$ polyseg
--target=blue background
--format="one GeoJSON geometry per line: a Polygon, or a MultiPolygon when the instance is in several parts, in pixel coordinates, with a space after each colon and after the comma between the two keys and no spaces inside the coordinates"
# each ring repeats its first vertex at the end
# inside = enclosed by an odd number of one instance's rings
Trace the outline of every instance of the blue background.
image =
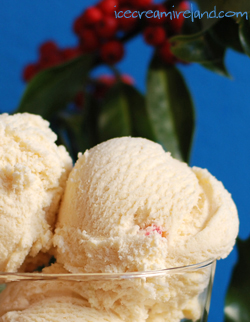
{"type": "MultiPolygon", "coordinates": [[[[180,66],[193,96],[196,107],[197,119],[197,124],[192,154],[191,164],[206,168],[221,181],[232,194],[238,208],[241,223],[240,228],[240,237],[244,239],[248,237],[250,232],[249,196],[250,176],[249,168],[250,160],[250,125],[249,91],[250,85],[250,58],[229,50],[226,57],[226,64],[233,78],[232,80],[214,74],[197,65],[187,66],[180,66]]],[[[83,3],[79,1],[53,0],[38,0],[34,1],[26,0],[19,1],[13,0],[3,0],[1,4],[0,17],[0,112],[11,112],[17,107],[25,87],[21,77],[22,70],[26,63],[37,61],[37,48],[43,42],[50,39],[55,40],[61,47],[72,46],[76,44],[76,39],[71,28],[73,20],[88,6],[97,2],[87,0],[83,3]]],[[[138,37],[128,44],[126,58],[118,66],[122,72],[130,74],[135,78],[137,86],[141,91],[145,91],[146,70],[153,50],[143,43],[142,37],[138,37]]],[[[235,249],[228,258],[218,262],[212,299],[209,321],[223,322],[223,313],[224,299],[233,266],[237,257],[235,249]]]]}

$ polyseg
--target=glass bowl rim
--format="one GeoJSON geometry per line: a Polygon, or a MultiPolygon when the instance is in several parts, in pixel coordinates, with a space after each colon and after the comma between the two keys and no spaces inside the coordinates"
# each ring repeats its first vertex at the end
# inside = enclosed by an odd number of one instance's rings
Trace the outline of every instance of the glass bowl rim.
{"type": "Polygon", "coordinates": [[[20,273],[0,272],[0,283],[4,283],[16,281],[33,280],[41,281],[42,280],[68,280],[77,281],[96,280],[133,279],[138,278],[161,277],[165,275],[181,274],[186,272],[195,271],[202,269],[215,264],[216,259],[209,259],[202,262],[194,264],[163,269],[158,270],[144,271],[131,272],[117,273],[73,273],[53,274],[49,274],[37,272],[27,273],[20,273]]]}

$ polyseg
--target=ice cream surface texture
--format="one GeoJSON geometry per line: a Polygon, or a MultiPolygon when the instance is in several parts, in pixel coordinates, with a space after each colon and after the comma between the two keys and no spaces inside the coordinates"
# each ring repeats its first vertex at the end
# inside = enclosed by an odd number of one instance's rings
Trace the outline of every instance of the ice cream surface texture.
{"type": "Polygon", "coordinates": [[[57,261],[63,265],[67,270],[74,273],[95,272],[104,272],[108,273],[142,271],[161,269],[198,263],[211,258],[217,259],[226,257],[233,247],[238,231],[239,222],[236,207],[230,195],[220,182],[206,170],[195,167],[191,168],[186,164],[171,157],[170,153],[164,151],[160,145],[145,139],[139,138],[124,137],[112,139],[100,144],[80,155],[78,160],[69,177],[60,210],[54,238],[54,243],[57,248],[57,261]]]}
{"type": "Polygon", "coordinates": [[[60,199],[62,195],[68,175],[72,167],[72,161],[69,155],[63,146],[55,145],[56,135],[49,127],[49,123],[37,115],[24,113],[12,115],[4,114],[0,115],[0,223],[1,227],[0,234],[0,271],[12,272],[17,270],[24,261],[27,255],[34,256],[40,251],[46,252],[52,246],[52,238],[55,221],[60,199]]]}
{"type": "MultiPolygon", "coordinates": [[[[210,273],[210,267],[174,275],[163,274],[159,277],[152,277],[133,279],[126,279],[109,280],[95,279],[82,281],[64,280],[23,281],[10,283],[0,295],[0,322],[12,322],[27,321],[32,322],[53,321],[80,321],[85,322],[100,321],[113,322],[124,321],[129,322],[133,321],[138,322],[179,322],[185,317],[194,321],[202,315],[199,297],[208,284],[210,273]]],[[[42,273],[61,274],[69,273],[59,264],[55,264],[45,269],[42,273]]]]}
{"type": "Polygon", "coordinates": [[[55,298],[55,297],[48,299],[43,300],[32,305],[26,310],[20,311],[9,312],[1,318],[0,316],[0,322],[41,322],[45,321],[52,322],[61,322],[59,321],[71,322],[123,322],[116,315],[110,312],[106,312],[101,310],[97,310],[83,305],[84,302],[76,298],[68,297],[61,297],[55,298]]]}
{"type": "MultiPolygon", "coordinates": [[[[98,321],[103,322],[121,322],[122,320],[115,314],[110,311],[106,311],[101,308],[92,308],[86,299],[87,290],[84,283],[68,281],[51,281],[26,281],[10,283],[6,289],[0,295],[0,322],[43,322],[41,321],[56,322],[67,321],[74,322],[94,322],[98,321]]],[[[43,273],[69,273],[56,264],[51,267],[45,269],[43,273]]]]}

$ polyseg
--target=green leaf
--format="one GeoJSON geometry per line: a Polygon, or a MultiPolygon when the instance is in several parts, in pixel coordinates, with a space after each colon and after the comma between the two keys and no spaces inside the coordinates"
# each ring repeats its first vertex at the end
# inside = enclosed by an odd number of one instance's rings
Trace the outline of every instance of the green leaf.
{"type": "Polygon", "coordinates": [[[84,133],[88,139],[88,144],[86,145],[86,149],[88,149],[98,144],[99,143],[98,124],[100,109],[100,104],[94,95],[90,93],[85,92],[85,100],[83,112],[84,121],[83,126],[84,133]]]}
{"type": "Polygon", "coordinates": [[[217,16],[220,11],[224,11],[243,12],[250,11],[250,4],[249,0],[211,0],[207,1],[201,0],[195,0],[199,7],[202,12],[206,11],[211,12],[216,6],[216,10],[217,16]]]}
{"type": "Polygon", "coordinates": [[[129,107],[128,101],[122,90],[121,84],[119,83],[110,89],[105,97],[100,111],[99,122],[98,121],[99,138],[100,142],[110,139],[115,137],[128,136],[132,135],[132,127],[130,118],[129,107]]]}
{"type": "Polygon", "coordinates": [[[221,75],[225,76],[229,76],[229,75],[224,64],[225,48],[212,38],[209,31],[205,31],[192,35],[182,36],[178,36],[171,38],[172,45],[171,50],[174,54],[176,56],[182,60],[189,62],[194,62],[198,63],[207,68],[221,75]]]}
{"type": "Polygon", "coordinates": [[[210,29],[210,33],[213,38],[220,44],[225,47],[229,47],[235,50],[240,52],[244,52],[239,38],[239,25],[234,19],[230,18],[226,18],[222,19],[218,19],[220,20],[210,29]]]}
{"type": "Polygon", "coordinates": [[[56,132],[58,135],[61,142],[57,143],[63,144],[67,149],[71,155],[74,161],[78,160],[77,159],[78,152],[83,152],[88,148],[92,147],[89,141],[89,136],[87,132],[85,114],[76,114],[60,113],[58,116],[58,124],[56,132]]]}
{"type": "Polygon", "coordinates": [[[230,16],[237,20],[243,17],[246,19],[247,15],[246,13],[250,11],[250,4],[249,0],[211,0],[207,1],[201,0],[195,0],[199,7],[201,13],[205,13],[201,21],[204,30],[213,26],[218,20],[222,20],[225,18],[220,18],[219,16],[227,18],[225,16],[228,11],[230,16]]]}
{"type": "Polygon", "coordinates": [[[226,298],[225,309],[224,308],[225,318],[225,322],[249,322],[250,320],[250,264],[250,238],[244,241],[240,239],[237,240],[238,257],[239,255],[238,261],[234,269],[231,281],[226,298]]]}
{"type": "Polygon", "coordinates": [[[52,119],[51,122],[52,129],[57,133],[58,137],[58,144],[62,144],[66,146],[67,149],[70,153],[74,161],[77,159],[78,152],[83,152],[87,149],[89,149],[99,143],[98,132],[98,127],[99,105],[97,100],[92,93],[88,93],[87,90],[84,94],[84,103],[82,107],[75,108],[73,111],[65,111],[57,113],[52,119]]]}
{"type": "Polygon", "coordinates": [[[156,137],[157,142],[161,144],[167,150],[171,152],[173,156],[187,162],[189,158],[191,147],[194,128],[194,111],[191,97],[189,91],[181,74],[175,67],[159,68],[157,61],[152,61],[148,74],[147,87],[147,107],[152,127],[156,137]]]}
{"type": "Polygon", "coordinates": [[[110,91],[109,91],[101,108],[99,123],[99,136],[100,142],[115,137],[126,136],[130,135],[134,137],[143,137],[155,141],[155,137],[152,129],[147,110],[145,97],[137,90],[132,86],[119,81],[110,91]]]}
{"type": "Polygon", "coordinates": [[[199,1],[195,1],[198,3],[199,9],[199,14],[191,5],[191,12],[193,9],[193,14],[192,12],[193,18],[191,19],[185,19],[187,20],[191,20],[192,23],[196,23],[198,22],[202,25],[201,30],[205,31],[206,30],[213,26],[217,21],[218,20],[214,18],[210,18],[208,17],[213,17],[218,12],[213,12],[214,10],[214,6],[211,5],[210,1],[204,1],[200,3],[199,1]]]}
{"type": "Polygon", "coordinates": [[[239,31],[239,35],[242,46],[245,53],[249,56],[250,56],[250,21],[243,18],[242,18],[240,22],[239,31]]]}
{"type": "Polygon", "coordinates": [[[202,31],[204,31],[203,28],[202,24],[200,19],[194,19],[192,22],[192,19],[184,19],[184,21],[181,33],[183,35],[190,35],[198,33],[202,31]]]}
{"type": "Polygon", "coordinates": [[[131,123],[132,131],[132,135],[135,137],[142,137],[151,140],[155,141],[156,139],[150,122],[146,105],[146,101],[144,96],[137,90],[133,86],[122,84],[122,89],[127,101],[130,114],[131,123]]]}
{"type": "Polygon", "coordinates": [[[68,103],[72,101],[78,91],[81,90],[83,85],[90,70],[93,66],[93,57],[88,55],[84,55],[65,64],[45,70],[40,73],[29,83],[23,96],[19,107],[16,112],[28,112],[30,113],[39,114],[46,119],[48,119],[56,112],[65,108],[68,103]]]}

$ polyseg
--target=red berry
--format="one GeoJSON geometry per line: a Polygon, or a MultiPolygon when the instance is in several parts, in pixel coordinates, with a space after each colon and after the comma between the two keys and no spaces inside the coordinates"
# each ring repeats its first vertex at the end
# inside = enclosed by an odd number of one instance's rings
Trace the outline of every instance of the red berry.
{"type": "MultiPolygon", "coordinates": [[[[108,86],[112,86],[116,81],[116,80],[115,76],[107,75],[102,75],[97,78],[97,80],[98,82],[104,84],[108,86]]],[[[133,85],[134,84],[134,80],[130,75],[124,74],[122,75],[121,76],[121,81],[129,85],[133,85]]]]}
{"type": "Polygon", "coordinates": [[[96,34],[93,30],[89,29],[83,29],[79,35],[81,48],[84,52],[91,52],[97,49],[99,46],[100,45],[99,40],[96,34]]]}
{"type": "Polygon", "coordinates": [[[149,44],[149,45],[158,46],[162,44],[165,41],[166,37],[166,33],[164,28],[160,26],[148,26],[150,27],[146,27],[143,35],[144,35],[145,42],[149,44]]]}
{"type": "Polygon", "coordinates": [[[181,11],[185,11],[190,9],[190,3],[188,1],[184,1],[180,3],[178,7],[178,10],[181,11]]]}
{"type": "Polygon", "coordinates": [[[130,4],[132,4],[137,8],[145,8],[149,6],[153,1],[154,0],[134,0],[130,2],[132,3],[130,4]]]}
{"type": "Polygon", "coordinates": [[[169,65],[173,65],[177,60],[175,56],[173,54],[170,49],[171,47],[170,43],[168,41],[164,41],[166,42],[160,47],[159,48],[159,55],[163,62],[164,62],[169,65]]]}
{"type": "Polygon", "coordinates": [[[49,68],[59,64],[62,62],[62,57],[59,49],[55,42],[51,41],[48,41],[41,45],[39,49],[40,57],[39,65],[41,69],[49,68]]]}
{"type": "MultiPolygon", "coordinates": [[[[97,78],[97,80],[95,88],[95,97],[102,99],[110,88],[116,83],[116,79],[115,76],[109,75],[102,75],[97,78]]],[[[125,75],[121,75],[121,81],[126,84],[131,85],[135,84],[134,83],[134,79],[129,75],[123,74],[125,75]]]]}
{"type": "Polygon", "coordinates": [[[79,16],[74,22],[73,26],[73,30],[75,33],[75,34],[79,35],[82,30],[84,27],[84,19],[83,15],[79,16]]]}
{"type": "Polygon", "coordinates": [[[104,44],[101,48],[100,54],[102,59],[104,62],[112,65],[118,62],[123,58],[124,54],[124,48],[123,44],[119,41],[113,40],[115,41],[110,41],[104,44]]]}
{"type": "MultiPolygon", "coordinates": [[[[180,33],[184,22],[185,18],[184,18],[182,13],[180,13],[178,17],[174,18],[171,22],[171,26],[174,33],[180,33]]],[[[177,9],[179,13],[180,11],[184,12],[190,9],[190,6],[188,2],[186,1],[182,1],[184,2],[181,2],[177,9]]]]}
{"type": "Polygon", "coordinates": [[[118,20],[115,18],[111,16],[105,16],[96,26],[96,32],[99,37],[105,39],[111,38],[116,34],[118,27],[118,20]]]}
{"type": "Polygon", "coordinates": [[[102,99],[110,88],[111,87],[113,86],[115,82],[115,78],[114,76],[106,75],[102,75],[97,78],[97,82],[96,83],[94,95],[99,99],[102,99]]]}
{"type": "Polygon", "coordinates": [[[133,85],[135,82],[133,78],[129,75],[124,74],[124,75],[121,76],[121,78],[122,82],[129,85],[133,85]]]}
{"type": "MultiPolygon", "coordinates": [[[[130,18],[125,18],[123,14],[122,18],[117,19],[118,21],[120,31],[121,30],[125,32],[132,31],[130,30],[134,29],[138,21],[138,19],[131,16],[130,18]]],[[[121,10],[124,13],[129,10],[132,12],[131,8],[129,7],[122,7],[121,10]]]]}
{"type": "Polygon", "coordinates": [[[99,8],[95,7],[90,7],[84,12],[83,16],[83,20],[85,25],[93,25],[97,23],[103,18],[103,14],[101,10],[99,8]]]}
{"type": "Polygon", "coordinates": [[[102,0],[99,4],[98,6],[105,16],[106,15],[113,15],[116,10],[118,6],[118,1],[116,0],[102,0]]]}
{"type": "Polygon", "coordinates": [[[61,53],[57,52],[53,53],[51,53],[50,56],[46,57],[41,57],[39,64],[41,69],[45,69],[48,68],[53,67],[63,62],[63,59],[61,53]]]}
{"type": "Polygon", "coordinates": [[[111,86],[115,83],[115,77],[110,75],[102,75],[97,78],[97,82],[102,85],[105,85],[110,87],[111,86]]]}
{"type": "Polygon", "coordinates": [[[165,23],[169,18],[169,17],[165,15],[167,15],[167,11],[166,7],[160,4],[153,6],[152,11],[154,12],[154,16],[152,18],[148,18],[148,22],[152,24],[161,25],[165,23]]]}
{"type": "Polygon", "coordinates": [[[131,0],[119,0],[119,7],[121,8],[123,6],[130,6],[131,4],[131,0]]]}
{"type": "Polygon", "coordinates": [[[174,34],[176,34],[180,33],[183,25],[184,21],[185,18],[181,15],[180,14],[179,18],[174,18],[171,23],[171,28],[174,34]]]}
{"type": "Polygon", "coordinates": [[[65,61],[73,59],[79,56],[81,53],[79,49],[80,48],[66,48],[61,51],[63,60],[65,60],[65,61]]]}
{"type": "Polygon", "coordinates": [[[37,64],[29,64],[24,68],[23,73],[23,80],[27,82],[29,81],[38,73],[39,69],[37,64]]]}
{"type": "Polygon", "coordinates": [[[46,58],[50,56],[56,54],[54,53],[58,53],[58,47],[56,43],[52,41],[48,41],[44,43],[39,47],[39,52],[41,57],[46,57],[46,58]]]}

